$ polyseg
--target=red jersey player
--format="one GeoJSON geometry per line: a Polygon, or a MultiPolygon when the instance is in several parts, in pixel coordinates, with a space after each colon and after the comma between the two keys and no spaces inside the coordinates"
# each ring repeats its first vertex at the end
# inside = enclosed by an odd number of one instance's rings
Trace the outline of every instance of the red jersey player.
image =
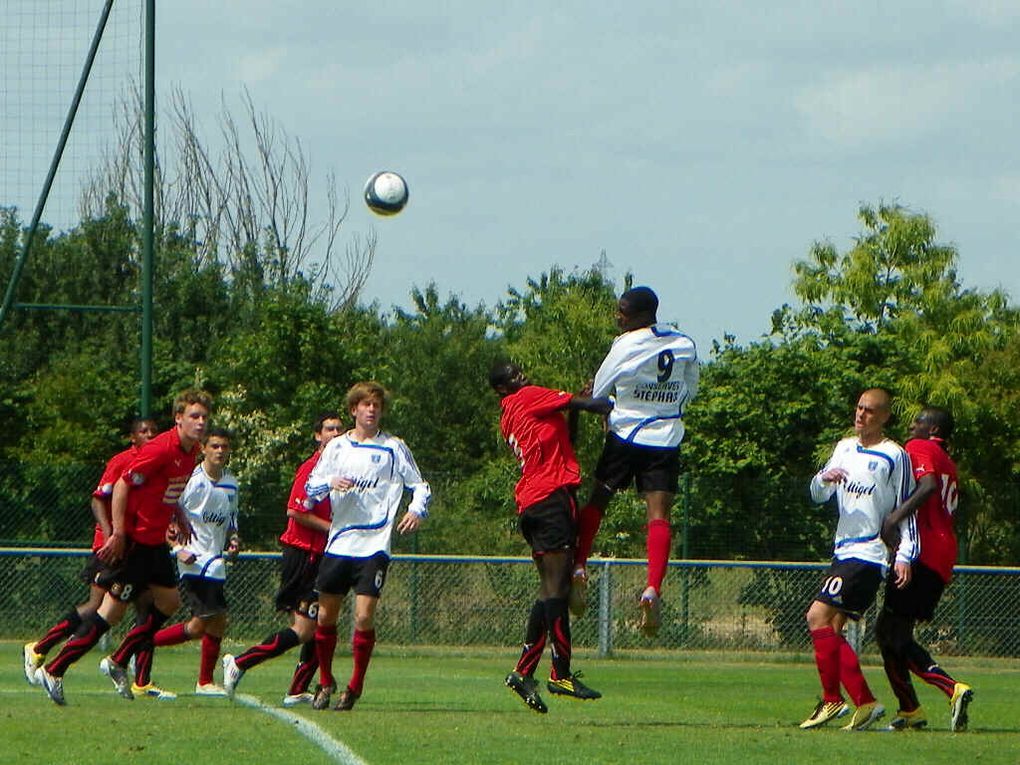
{"type": "Polygon", "coordinates": [[[245,671],[281,654],[300,644],[303,648],[289,688],[283,700],[284,707],[311,702],[313,697],[308,691],[309,682],[318,669],[314,639],[318,602],[315,585],[331,519],[331,504],[328,496],[313,505],[310,511],[305,506],[305,485],[325,446],[343,430],[339,412],[329,411],[319,415],[312,426],[317,449],[296,471],[287,505],[287,527],[279,539],[283,545],[281,583],[275,599],[277,609],[291,614],[291,623],[289,627],[269,635],[260,643],[235,656],[228,654],[223,657],[224,688],[231,697],[245,671]]]}
{"type": "Polygon", "coordinates": [[[43,662],[48,651],[74,633],[83,620],[98,609],[105,592],[95,581],[103,565],[95,554],[104,544],[111,525],[110,500],[114,484],[141,447],[157,434],[158,428],[152,418],[137,418],[131,422],[130,446],[112,457],[107,464],[97,487],[92,494],[91,505],[96,521],[91,555],[82,572],[82,579],[91,586],[89,600],[73,608],[49,629],[41,639],[24,645],[24,666],[26,678],[30,684],[37,684],[36,672],[43,662]]]}
{"type": "MultiPolygon", "coordinates": [[[[115,653],[101,662],[101,669],[113,682],[119,693],[128,700],[135,697],[125,669],[131,657],[140,649],[150,646],[155,633],[179,607],[180,601],[174,564],[165,538],[171,520],[176,517],[183,543],[188,541],[190,527],[176,503],[195,466],[211,405],[211,399],[206,392],[190,389],[178,394],[173,407],[175,426],[144,445],[113,487],[111,534],[97,554],[107,567],[96,582],[107,590],[98,611],[83,622],[53,660],[39,670],[37,675],[50,698],[57,704],[65,704],[62,678],[67,669],[98,643],[103,634],[120,621],[129,604],[148,590],[152,596],[152,607],[139,614],[136,624],[127,634],[115,653]]],[[[148,667],[135,666],[138,695],[151,696],[148,678],[148,667]]]]}
{"type": "Polygon", "coordinates": [[[958,499],[958,482],[956,466],[946,450],[946,442],[952,434],[954,420],[947,410],[927,406],[917,415],[910,428],[911,439],[905,445],[917,483],[916,491],[889,515],[884,524],[885,535],[895,537],[893,530],[901,519],[912,516],[919,540],[919,551],[910,565],[897,564],[894,575],[887,582],[884,606],[876,623],[876,637],[882,653],[886,673],[900,709],[889,727],[894,730],[922,729],[928,724],[910,678],[911,672],[943,692],[950,700],[950,730],[965,730],[968,722],[968,707],[974,693],[969,685],[956,681],[937,664],[926,649],[915,641],[914,632],[916,622],[931,621],[945,586],[950,582],[957,555],[957,542],[953,527],[953,518],[958,499]]]}
{"type": "Polygon", "coordinates": [[[539,596],[530,609],[523,650],[515,668],[505,679],[505,684],[536,712],[545,713],[548,709],[539,694],[534,675],[548,638],[551,643],[552,669],[547,687],[551,693],[582,699],[598,699],[602,695],[583,684],[571,670],[570,614],[567,605],[577,536],[575,492],[581,481],[579,467],[570,441],[568,426],[562,412],[569,409],[607,414],[612,407],[608,400],[577,397],[565,392],[532,385],[517,364],[499,362],[490,371],[489,383],[501,397],[500,431],[520,462],[521,476],[515,489],[520,531],[532,549],[540,581],[539,596]]]}

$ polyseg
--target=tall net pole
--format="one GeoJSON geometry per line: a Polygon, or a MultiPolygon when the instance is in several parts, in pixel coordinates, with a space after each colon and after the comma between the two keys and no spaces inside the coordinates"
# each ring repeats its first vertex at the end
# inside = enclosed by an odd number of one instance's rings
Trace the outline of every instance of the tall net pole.
{"type": "Polygon", "coordinates": [[[13,272],[0,307],[0,328],[13,305],[22,271],[27,260],[44,210],[82,99],[113,4],[113,0],[107,0],[105,4],[98,23],[70,106],[41,192],[38,198],[28,231],[25,236],[21,250],[14,264],[13,272]]]}
{"type": "Polygon", "coordinates": [[[155,141],[155,0],[146,0],[145,19],[144,151],[143,155],[144,195],[142,246],[142,316],[140,362],[140,413],[144,418],[151,415],[153,299],[154,267],[154,175],[155,141]]]}

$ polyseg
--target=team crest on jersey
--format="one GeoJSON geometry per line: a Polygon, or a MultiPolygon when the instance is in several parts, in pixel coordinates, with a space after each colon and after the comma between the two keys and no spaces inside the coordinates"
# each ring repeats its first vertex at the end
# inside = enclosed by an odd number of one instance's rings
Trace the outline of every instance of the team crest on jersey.
{"type": "Polygon", "coordinates": [[[380,463],[381,461],[381,455],[376,454],[372,454],[374,455],[371,455],[371,461],[374,463],[380,463]]]}
{"type": "Polygon", "coordinates": [[[137,486],[143,484],[145,480],[144,475],[133,471],[130,475],[130,479],[133,484],[137,486]]]}

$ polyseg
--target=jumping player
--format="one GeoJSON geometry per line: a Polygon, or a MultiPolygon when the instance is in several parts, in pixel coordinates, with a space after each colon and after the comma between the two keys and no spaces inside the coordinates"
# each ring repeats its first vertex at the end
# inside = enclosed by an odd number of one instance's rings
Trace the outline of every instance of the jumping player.
{"type": "Polygon", "coordinates": [[[155,421],[150,418],[136,418],[131,422],[130,446],[112,457],[107,464],[91,499],[91,508],[96,521],[91,554],[81,574],[82,580],[90,586],[89,599],[68,611],[62,618],[49,628],[43,637],[24,646],[24,672],[29,684],[37,684],[36,670],[44,663],[46,654],[56,645],[74,633],[84,620],[98,609],[105,592],[95,581],[103,566],[96,554],[111,532],[110,500],[114,484],[137,453],[138,449],[159,433],[155,421]]]}
{"type": "Polygon", "coordinates": [[[318,606],[318,595],[315,584],[330,525],[331,507],[328,495],[306,507],[305,486],[326,445],[343,430],[339,412],[329,411],[319,415],[312,426],[317,449],[301,465],[296,472],[287,504],[287,525],[280,539],[283,548],[281,582],[276,598],[277,610],[289,612],[291,619],[290,626],[266,637],[264,641],[235,656],[228,654],[223,659],[224,689],[232,697],[238,683],[246,671],[299,645],[303,647],[282,706],[289,707],[311,702],[313,698],[308,687],[318,668],[314,639],[318,606]]]}
{"type": "Polygon", "coordinates": [[[307,505],[330,496],[333,517],[317,582],[319,606],[315,641],[321,679],[311,706],[315,709],[327,709],[336,686],[331,667],[337,639],[337,623],[344,596],[354,589],[353,672],[334,709],[350,711],[360,697],[376,638],[374,617],[390,561],[391,538],[394,527],[402,534],[416,531],[426,515],[432,489],[423,479],[405,442],[381,430],[387,395],[384,388],[376,382],[359,382],[347,392],[346,404],[355,426],[329,443],[307,482],[307,505]],[[406,513],[397,521],[401,498],[406,488],[413,493],[406,513]]]}
{"type": "Polygon", "coordinates": [[[532,604],[526,628],[525,643],[515,669],[506,676],[505,684],[536,712],[547,713],[547,707],[539,695],[534,674],[548,640],[551,646],[552,668],[546,688],[552,693],[584,700],[601,698],[601,694],[579,681],[580,673],[571,673],[572,649],[568,606],[576,531],[576,488],[581,483],[580,469],[569,438],[564,410],[584,410],[606,415],[613,407],[607,399],[595,400],[532,385],[518,365],[499,361],[490,371],[489,384],[501,397],[500,431],[520,462],[521,476],[515,489],[520,531],[531,547],[540,582],[538,599],[532,604]]]}
{"type": "Polygon", "coordinates": [[[240,545],[238,530],[238,487],[236,479],[226,466],[231,453],[231,434],[223,428],[211,428],[205,435],[202,446],[203,462],[195,468],[178,502],[191,525],[192,535],[189,543],[175,546],[172,551],[176,558],[184,598],[192,613],[192,619],[164,628],[154,635],[154,646],[159,647],[176,645],[190,640],[201,639],[200,664],[195,694],[199,696],[226,696],[226,691],[214,683],[213,676],[227,622],[227,602],[225,597],[226,561],[236,558],[240,545]]]}
{"type": "Polygon", "coordinates": [[[647,635],[656,635],[660,623],[661,591],[671,547],[670,510],[677,490],[680,467],[679,448],[685,432],[683,417],[686,406],[697,393],[700,373],[695,343],[674,326],[657,322],[658,298],[649,287],[636,287],[625,292],[618,300],[617,322],[622,334],[618,336],[596,374],[591,393],[593,398],[613,398],[614,407],[610,414],[605,444],[595,471],[595,485],[589,500],[579,513],[579,529],[571,604],[575,613],[582,612],[587,578],[586,564],[605,510],[614,493],[626,488],[633,480],[645,500],[647,515],[646,546],[648,562],[646,587],[640,595],[641,629],[647,635]]]}
{"type": "Polygon", "coordinates": [[[945,446],[954,428],[952,414],[941,408],[926,407],[914,419],[905,448],[910,459],[917,488],[911,496],[892,512],[885,522],[885,531],[894,538],[899,524],[906,518],[916,528],[920,544],[920,554],[911,564],[896,563],[894,576],[887,579],[884,604],[876,624],[876,636],[883,658],[885,671],[900,708],[888,727],[892,730],[923,729],[928,723],[910,678],[911,672],[949,697],[951,731],[964,731],[968,723],[968,707],[973,696],[971,686],[955,680],[937,664],[928,651],[915,640],[914,631],[917,622],[931,621],[945,586],[951,581],[957,553],[957,542],[953,527],[953,519],[958,500],[957,469],[945,446]]]}
{"type": "MultiPolygon", "coordinates": [[[[856,653],[841,633],[848,619],[857,620],[873,602],[888,568],[887,550],[881,535],[884,518],[913,491],[914,484],[907,452],[883,434],[890,415],[890,395],[877,387],[862,393],[856,406],[854,422],[855,436],[840,440],[825,466],[813,477],[810,486],[812,500],[823,504],[835,495],[839,512],[834,547],[834,558],[821,587],[805,614],[824,695],[811,715],[799,725],[803,729],[816,728],[847,712],[839,685],[844,686],[856,706],[846,730],[865,730],[886,713],[884,707],[876,701],[863,675],[856,653]]],[[[896,555],[897,564],[908,563],[916,550],[916,538],[906,521],[901,526],[903,537],[896,555]]]]}
{"type": "MultiPolygon", "coordinates": [[[[211,405],[211,399],[206,392],[190,389],[178,394],[173,407],[175,426],[144,445],[114,485],[111,504],[111,534],[97,555],[108,568],[96,581],[107,590],[98,611],[82,623],[57,656],[37,672],[45,691],[56,704],[64,705],[63,677],[68,668],[98,643],[102,635],[121,620],[129,604],[147,590],[151,592],[153,605],[142,613],[113,655],[102,660],[101,669],[113,682],[119,694],[129,700],[135,697],[125,669],[130,659],[140,648],[150,646],[154,634],[179,607],[176,573],[166,540],[167,529],[172,519],[177,516],[182,543],[190,540],[190,531],[177,502],[195,466],[211,405]]],[[[158,698],[148,678],[149,669],[136,663],[136,689],[140,695],[158,698]]]]}

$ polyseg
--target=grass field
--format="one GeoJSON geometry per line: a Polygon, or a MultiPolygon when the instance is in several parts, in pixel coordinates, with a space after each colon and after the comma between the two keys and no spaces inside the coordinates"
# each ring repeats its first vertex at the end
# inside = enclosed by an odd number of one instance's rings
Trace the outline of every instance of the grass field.
{"type": "MultiPolygon", "coordinates": [[[[374,763],[660,763],[817,763],[848,760],[857,763],[1020,763],[1020,663],[954,659],[946,665],[976,688],[969,733],[949,734],[946,698],[925,685],[919,691],[933,728],[920,733],[844,732],[835,727],[801,732],[796,724],[811,711],[818,692],[813,663],[724,654],[651,654],[600,660],[578,655],[574,663],[605,698],[581,703],[543,694],[551,710],[544,717],[529,710],[501,684],[515,657],[507,651],[402,650],[380,644],[370,670],[365,695],[352,713],[315,712],[304,706],[291,715],[278,707],[294,661],[287,655],[247,673],[238,691],[249,703],[192,697],[199,653],[190,645],[158,652],[154,678],[182,695],[175,702],[123,701],[98,671],[99,651],[87,656],[66,676],[67,707],[55,707],[41,690],[24,683],[20,645],[0,642],[0,763],[184,763],[246,765],[348,761],[374,763]],[[277,716],[254,705],[256,699],[284,714],[277,716]],[[350,752],[331,748],[330,741],[341,742],[350,752]]],[[[893,711],[896,706],[879,666],[864,667],[878,699],[893,711]]],[[[349,656],[337,658],[338,678],[347,677],[349,656]]]]}

